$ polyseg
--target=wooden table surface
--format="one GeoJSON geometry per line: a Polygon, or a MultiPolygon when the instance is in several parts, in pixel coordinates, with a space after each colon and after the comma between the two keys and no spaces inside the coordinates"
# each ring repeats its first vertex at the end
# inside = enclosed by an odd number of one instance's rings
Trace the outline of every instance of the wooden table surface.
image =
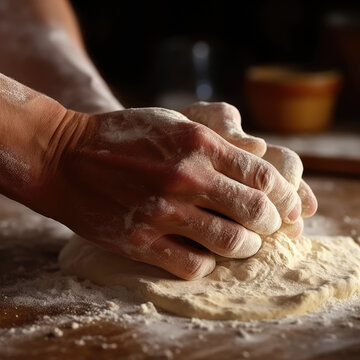
{"type": "MultiPolygon", "coordinates": [[[[116,298],[117,288],[106,290],[86,282],[78,282],[74,279],[64,277],[58,272],[57,255],[70,234],[54,223],[5,198],[0,199],[0,359],[191,359],[352,359],[360,359],[360,301],[358,297],[342,302],[334,302],[314,314],[273,321],[259,322],[203,321],[182,318],[159,312],[148,314],[133,310],[142,300],[129,297],[128,304],[117,308],[110,300],[116,298]]],[[[319,210],[316,216],[306,222],[306,233],[311,234],[338,235],[352,236],[358,242],[360,238],[360,180],[311,176],[308,180],[319,200],[319,210]]]]}

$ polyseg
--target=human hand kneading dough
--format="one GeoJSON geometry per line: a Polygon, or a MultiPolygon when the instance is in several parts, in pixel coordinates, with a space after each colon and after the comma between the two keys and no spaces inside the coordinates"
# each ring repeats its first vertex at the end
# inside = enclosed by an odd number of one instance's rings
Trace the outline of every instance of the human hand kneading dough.
{"type": "Polygon", "coordinates": [[[269,235],[278,230],[282,223],[296,222],[301,213],[301,201],[295,189],[271,164],[257,156],[234,146],[210,129],[189,119],[177,112],[159,108],[129,109],[111,113],[97,115],[77,114],[73,116],[72,122],[87,123],[76,136],[79,140],[75,146],[63,151],[63,162],[48,184],[46,198],[55,199],[57,206],[52,216],[64,223],[80,235],[120,254],[161,267],[178,276],[188,279],[201,277],[212,271],[215,265],[215,254],[233,258],[244,258],[254,255],[261,245],[261,235],[269,235]]]}
{"type": "MultiPolygon", "coordinates": [[[[131,109],[97,115],[93,115],[67,110],[58,103],[3,76],[3,88],[21,90],[26,96],[25,104],[12,103],[7,91],[3,101],[4,107],[9,107],[8,112],[17,111],[17,117],[12,118],[19,128],[15,139],[20,142],[11,151],[31,170],[21,186],[10,187],[22,180],[17,178],[18,169],[9,169],[9,195],[41,213],[63,223],[82,236],[120,254],[161,267],[182,278],[192,279],[204,276],[212,271],[215,265],[215,254],[233,258],[244,258],[254,255],[261,245],[261,235],[268,235],[277,231],[282,225],[297,222],[301,213],[301,201],[294,187],[267,161],[233,145],[208,127],[190,120],[178,112],[159,108],[131,109]],[[27,138],[24,134],[23,126],[31,133],[36,129],[36,139],[27,138]]],[[[16,135],[16,126],[11,129],[16,135]]]]}
{"type": "Polygon", "coordinates": [[[216,103],[199,102],[191,105],[181,112],[186,115],[192,120],[203,124],[209,127],[235,146],[259,156],[275,166],[275,167],[286,180],[295,187],[301,199],[302,205],[301,217],[291,224],[283,223],[281,229],[285,233],[290,237],[296,237],[301,234],[303,227],[303,219],[311,216],[317,211],[317,201],[311,189],[302,178],[303,168],[302,163],[298,155],[293,151],[284,147],[267,144],[263,139],[251,136],[244,132],[241,125],[241,117],[239,111],[233,106],[224,102],[216,103]]]}
{"type": "Polygon", "coordinates": [[[215,254],[231,258],[246,258],[255,254],[261,246],[261,236],[272,234],[281,228],[293,237],[301,232],[302,216],[310,216],[316,210],[316,201],[309,188],[300,180],[302,167],[296,155],[280,148],[267,146],[263,140],[245,135],[241,128],[239,112],[228,104],[194,104],[181,113],[159,108],[123,109],[122,105],[116,100],[87,55],[74,15],[66,1],[56,2],[50,7],[44,2],[6,0],[6,7],[0,9],[0,19],[7,25],[0,29],[0,39],[3,45],[0,60],[0,71],[10,76],[0,75],[0,192],[42,214],[62,222],[81,236],[119,254],[160,267],[184,279],[200,278],[210,273],[215,268],[215,254]],[[289,168],[289,153],[294,160],[289,168]],[[15,58],[13,43],[18,45],[15,58]]]}

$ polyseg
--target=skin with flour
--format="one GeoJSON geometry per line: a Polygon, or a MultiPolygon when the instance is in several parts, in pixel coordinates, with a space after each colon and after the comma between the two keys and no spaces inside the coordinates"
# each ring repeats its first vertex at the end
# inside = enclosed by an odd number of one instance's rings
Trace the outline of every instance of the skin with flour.
{"type": "Polygon", "coordinates": [[[186,115],[163,109],[135,109],[121,110],[122,106],[116,101],[86,54],[73,14],[65,1],[53,1],[51,8],[46,1],[37,0],[21,1],[3,1],[0,8],[2,48],[0,69],[20,81],[58,100],[61,104],[5,76],[1,77],[0,101],[3,111],[1,117],[1,134],[8,134],[1,141],[1,191],[44,215],[52,217],[66,224],[80,234],[118,253],[159,266],[181,277],[189,279],[200,277],[212,271],[216,262],[213,253],[233,257],[248,257],[257,251],[261,243],[260,235],[272,233],[286,222],[294,235],[301,230],[298,224],[302,204],[309,204],[307,216],[315,211],[315,200],[310,191],[302,193],[301,202],[290,180],[283,176],[267,161],[259,157],[266,149],[261,139],[250,139],[242,132],[239,114],[229,104],[209,104],[200,111],[188,111],[200,107],[198,103],[183,111],[186,115]],[[210,111],[215,114],[212,118],[213,131],[202,124],[210,111]],[[229,131],[229,121],[234,123],[231,131],[222,132],[214,126],[223,123],[229,131]],[[236,144],[232,141],[238,132],[236,144]],[[203,247],[193,246],[199,242],[203,247]],[[88,115],[97,112],[106,114],[88,115]]]}
{"type": "MultiPolygon", "coordinates": [[[[2,126],[18,130],[9,145],[14,156],[30,166],[29,179],[20,187],[14,186],[19,179],[18,172],[11,168],[3,179],[3,192],[41,213],[59,220],[85,237],[121,254],[162,267],[179,276],[189,278],[201,277],[212,271],[215,265],[215,257],[209,252],[178,239],[192,239],[218,255],[241,258],[253,255],[261,245],[260,235],[268,235],[280,228],[282,222],[296,220],[300,214],[300,199],[292,185],[270,164],[264,160],[232,145],[210,129],[194,122],[179,113],[163,109],[130,109],[108,114],[90,115],[69,111],[54,101],[23,86],[23,91],[29,94],[26,103],[14,105],[3,96],[4,108],[16,109],[18,117],[12,118],[15,122],[2,121],[2,126]],[[30,122],[34,103],[41,116],[34,112],[34,120],[30,122]],[[36,134],[38,141],[27,137],[28,132],[36,134]],[[45,114],[49,108],[54,108],[49,119],[45,114]],[[224,214],[227,218],[218,216],[213,213],[224,214]],[[18,147],[16,143],[28,145],[18,147]],[[28,126],[27,132],[21,131],[28,126]]],[[[4,86],[21,85],[3,76],[4,86]]]]}
{"type": "MultiPolygon", "coordinates": [[[[78,180],[67,185],[72,194],[72,210],[67,212],[64,222],[81,235],[121,254],[162,267],[181,277],[190,278],[201,277],[212,271],[215,265],[215,256],[201,248],[197,248],[184,239],[190,239],[219,255],[240,258],[251,256],[259,249],[261,242],[260,235],[272,234],[278,229],[295,207],[297,213],[294,221],[300,213],[299,200],[294,187],[285,180],[272,165],[258,157],[233,146],[211,130],[193,122],[177,112],[157,108],[153,109],[130,109],[111,114],[90,116],[86,134],[71,153],[67,166],[63,168],[64,176],[71,182],[73,178],[78,180]],[[100,199],[104,205],[94,213],[93,198],[100,199]],[[83,187],[91,189],[92,198],[83,193],[83,187]],[[261,182],[263,171],[271,176],[261,182]],[[184,275],[183,269],[187,269],[189,273],[184,275]],[[215,214],[224,214],[225,218],[215,214]],[[73,174],[71,178],[65,174],[73,174]]],[[[63,183],[54,182],[51,186],[60,194],[64,192],[63,183]]],[[[56,201],[65,203],[62,207],[67,208],[66,197],[56,201]]]]}

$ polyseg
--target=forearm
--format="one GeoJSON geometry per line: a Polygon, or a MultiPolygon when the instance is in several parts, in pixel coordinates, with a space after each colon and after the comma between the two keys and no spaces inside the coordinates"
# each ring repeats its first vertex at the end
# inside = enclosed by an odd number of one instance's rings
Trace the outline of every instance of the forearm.
{"type": "Polygon", "coordinates": [[[57,100],[66,107],[74,110],[92,113],[117,110],[122,108],[121,104],[116,100],[86,53],[76,19],[67,0],[7,0],[3,0],[3,5],[0,9],[0,44],[0,72],[5,74],[57,100]]]}
{"type": "Polygon", "coordinates": [[[76,113],[67,110],[57,102],[41,94],[36,92],[1,74],[0,76],[0,192],[5,195],[34,208],[34,198],[49,177],[51,172],[55,172],[65,148],[71,147],[77,140],[78,128],[86,125],[79,121],[74,121],[76,113]]]}

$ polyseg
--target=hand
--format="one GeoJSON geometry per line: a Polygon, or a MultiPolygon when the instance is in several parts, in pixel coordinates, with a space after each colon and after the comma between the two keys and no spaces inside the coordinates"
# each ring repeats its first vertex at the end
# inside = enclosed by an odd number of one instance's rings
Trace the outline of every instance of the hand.
{"type": "Polygon", "coordinates": [[[76,145],[64,151],[60,165],[55,176],[47,182],[47,190],[42,192],[42,203],[48,206],[46,213],[61,221],[80,235],[122,255],[161,267],[176,275],[186,279],[193,279],[208,275],[216,265],[213,253],[232,258],[246,258],[256,253],[261,245],[260,235],[273,234],[281,225],[282,221],[295,221],[300,215],[300,200],[293,186],[286,181],[271,164],[248,152],[233,146],[207,127],[191,121],[178,112],[157,108],[123,110],[118,112],[96,115],[81,114],[81,121],[88,121],[86,129],[76,136],[80,139],[76,145]]]}
{"type": "Polygon", "coordinates": [[[298,218],[296,222],[289,224],[283,223],[280,230],[287,234],[289,237],[294,238],[300,235],[303,230],[303,219],[314,215],[317,209],[317,200],[311,189],[302,178],[303,168],[302,163],[298,155],[293,151],[284,147],[272,145],[267,145],[267,150],[263,158],[265,160],[274,165],[286,180],[296,188],[302,203],[302,208],[301,217],[298,218]]]}
{"type": "MultiPolygon", "coordinates": [[[[224,102],[216,103],[199,102],[191,105],[181,112],[193,121],[206,125],[232,144],[253,154],[261,157],[272,164],[288,182],[294,186],[297,190],[302,202],[302,217],[306,218],[311,216],[317,211],[317,200],[309,186],[302,179],[303,166],[299,157],[296,153],[284,147],[268,145],[262,139],[248,135],[243,131],[241,124],[241,117],[239,111],[233,106],[224,102]]],[[[300,216],[293,224],[283,224],[281,229],[291,237],[295,237],[301,234],[303,227],[303,221],[300,216]]]]}
{"type": "Polygon", "coordinates": [[[241,124],[241,117],[239,111],[233,106],[227,103],[223,102],[210,103],[202,101],[193,104],[181,111],[186,116],[191,120],[204,125],[210,128],[232,144],[257,156],[262,157],[266,151],[266,144],[263,139],[246,134],[243,130],[241,124]]]}

